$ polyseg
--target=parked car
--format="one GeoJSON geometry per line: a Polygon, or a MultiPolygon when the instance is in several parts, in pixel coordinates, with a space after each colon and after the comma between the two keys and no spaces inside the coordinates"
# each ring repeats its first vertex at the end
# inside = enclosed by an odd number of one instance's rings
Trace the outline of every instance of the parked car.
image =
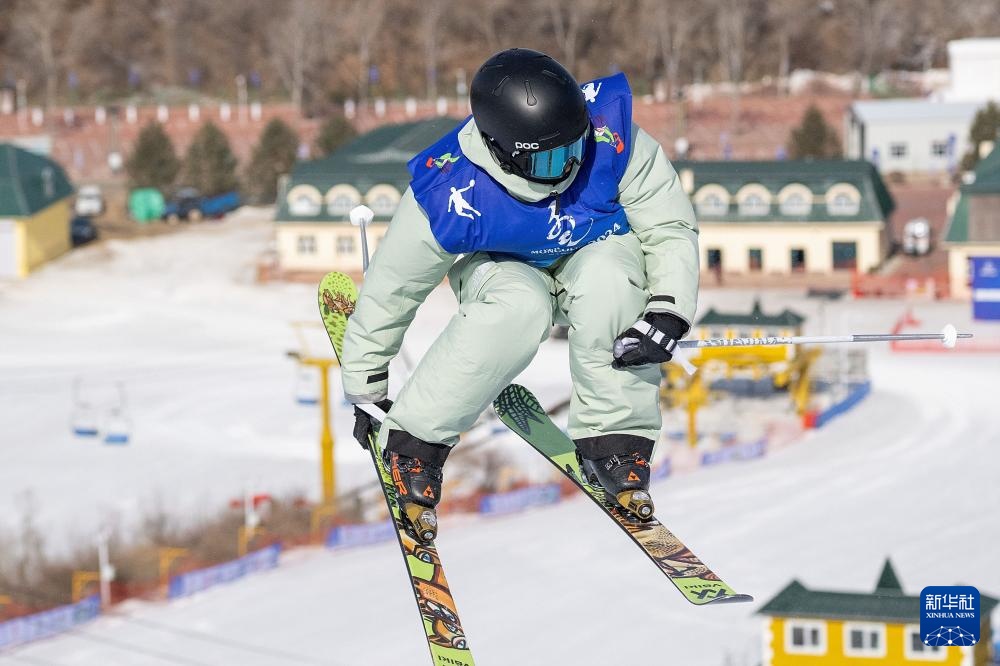
{"type": "Polygon", "coordinates": [[[241,206],[238,192],[229,192],[212,196],[202,196],[195,188],[181,188],[166,204],[162,214],[162,218],[172,223],[184,220],[196,222],[206,218],[219,217],[241,206]]]}
{"type": "Polygon", "coordinates": [[[906,254],[913,255],[924,255],[928,253],[930,249],[930,239],[931,227],[929,221],[924,218],[916,218],[909,221],[904,225],[903,242],[903,249],[906,254]]]}
{"type": "Polygon", "coordinates": [[[70,227],[72,246],[79,246],[97,239],[97,231],[92,222],[91,218],[86,216],[77,216],[72,219],[70,227]]]}
{"type": "Polygon", "coordinates": [[[104,210],[104,202],[101,188],[97,185],[84,185],[79,188],[75,201],[74,208],[75,215],[84,217],[100,215],[104,210]]]}

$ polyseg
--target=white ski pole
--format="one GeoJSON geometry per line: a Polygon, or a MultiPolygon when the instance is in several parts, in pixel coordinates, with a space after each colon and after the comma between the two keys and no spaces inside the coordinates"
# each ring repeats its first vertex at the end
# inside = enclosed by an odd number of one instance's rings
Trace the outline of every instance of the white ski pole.
{"type": "Polygon", "coordinates": [[[682,340],[677,343],[678,348],[736,347],[749,346],[766,346],[798,344],[860,343],[867,342],[921,340],[938,340],[947,348],[954,348],[958,339],[968,339],[974,336],[970,333],[958,333],[953,325],[947,324],[941,333],[881,334],[859,334],[836,336],[773,336],[758,338],[716,338],[700,340],[682,340]]]}
{"type": "Polygon", "coordinates": [[[374,212],[368,206],[360,205],[353,208],[349,214],[351,223],[356,226],[360,226],[360,230],[362,247],[363,273],[367,272],[369,264],[369,253],[367,241],[367,225],[374,219],[374,212]]]}
{"type": "MultiPolygon", "coordinates": [[[[362,205],[354,207],[349,214],[352,225],[360,227],[362,250],[363,274],[367,273],[370,261],[367,240],[367,225],[374,219],[374,213],[369,207],[362,205]]],[[[404,347],[400,346],[399,357],[408,373],[412,373],[414,366],[404,347]]]]}

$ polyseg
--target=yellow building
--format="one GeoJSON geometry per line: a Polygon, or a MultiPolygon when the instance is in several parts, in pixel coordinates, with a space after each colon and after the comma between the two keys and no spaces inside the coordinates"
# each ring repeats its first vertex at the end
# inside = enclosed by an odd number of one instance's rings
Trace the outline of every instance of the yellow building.
{"type": "Polygon", "coordinates": [[[24,277],[43,264],[69,250],[71,246],[70,227],[72,186],[62,168],[50,159],[9,144],[0,144],[0,279],[24,277]]]}
{"type": "Polygon", "coordinates": [[[845,160],[782,160],[778,161],[678,161],[674,164],[684,188],[691,198],[699,221],[702,268],[714,273],[755,276],[801,274],[826,275],[866,272],[880,264],[888,253],[887,232],[894,201],[876,169],[869,162],[845,160]]]}
{"type": "Polygon", "coordinates": [[[920,597],[905,594],[888,559],[872,594],[810,590],[794,580],[758,611],[765,616],[763,624],[762,666],[901,666],[909,664],[951,666],[985,666],[992,663],[992,633],[989,616],[999,601],[981,594],[982,634],[976,647],[932,647],[924,645],[920,631],[920,597]]]}

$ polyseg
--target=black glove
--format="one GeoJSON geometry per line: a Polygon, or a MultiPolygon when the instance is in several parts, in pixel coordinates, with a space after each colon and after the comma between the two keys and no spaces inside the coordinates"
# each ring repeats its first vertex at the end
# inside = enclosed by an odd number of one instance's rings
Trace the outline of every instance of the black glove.
{"type": "MultiPolygon", "coordinates": [[[[356,420],[353,432],[354,436],[364,449],[368,450],[370,435],[375,428],[380,425],[379,421],[355,405],[354,410],[356,420]]],[[[393,402],[387,398],[373,404],[386,413],[391,409],[393,402]]]]}
{"type": "Polygon", "coordinates": [[[612,367],[617,369],[654,363],[664,363],[670,361],[678,340],[685,335],[689,327],[685,321],[670,313],[662,312],[647,312],[644,317],[617,337],[614,342],[612,367]]]}

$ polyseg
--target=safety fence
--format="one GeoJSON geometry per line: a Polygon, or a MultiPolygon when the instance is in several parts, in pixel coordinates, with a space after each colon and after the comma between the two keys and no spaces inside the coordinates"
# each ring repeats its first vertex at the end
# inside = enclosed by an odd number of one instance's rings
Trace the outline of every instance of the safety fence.
{"type": "Polygon", "coordinates": [[[75,603],[50,609],[42,612],[13,619],[0,624],[0,651],[11,648],[71,630],[97,617],[102,612],[99,595],[93,595],[75,603]]]}
{"type": "Polygon", "coordinates": [[[276,543],[232,561],[178,575],[171,578],[169,582],[167,598],[174,599],[189,596],[215,586],[233,581],[251,574],[277,567],[282,548],[280,543],[276,543]]]}

